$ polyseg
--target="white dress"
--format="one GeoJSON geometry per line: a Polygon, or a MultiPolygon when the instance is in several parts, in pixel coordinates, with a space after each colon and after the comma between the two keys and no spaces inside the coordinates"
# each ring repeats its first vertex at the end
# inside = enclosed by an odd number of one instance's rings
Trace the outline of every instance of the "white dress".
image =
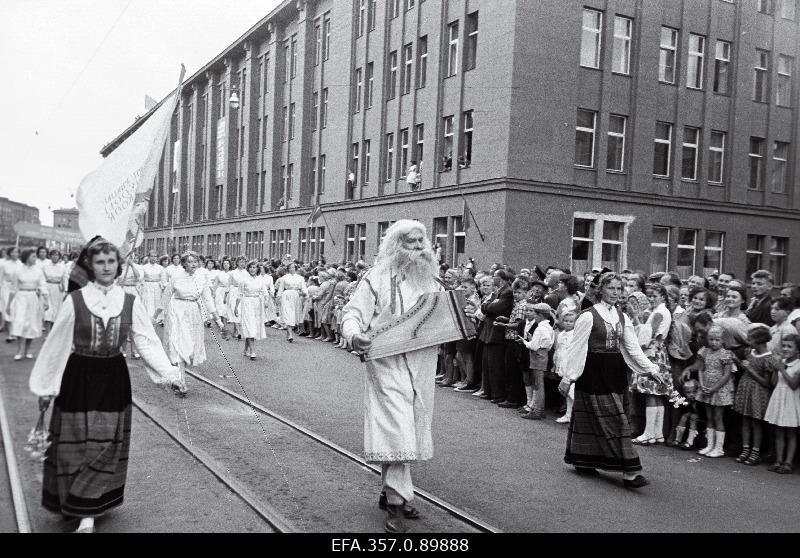
{"type": "Polygon", "coordinates": [[[18,260],[6,259],[0,260],[0,312],[7,314],[9,310],[8,303],[12,289],[15,274],[23,269],[24,265],[18,260]]]}
{"type": "Polygon", "coordinates": [[[225,299],[229,289],[230,283],[230,272],[222,270],[213,270],[209,275],[216,308],[219,316],[228,320],[229,316],[228,307],[225,299]]]}
{"type": "Polygon", "coordinates": [[[236,303],[239,297],[240,289],[240,285],[249,275],[246,270],[237,268],[229,273],[230,281],[228,299],[228,310],[229,322],[234,323],[240,323],[240,318],[235,315],[236,303]]]}
{"type": "MultiPolygon", "coordinates": [[[[795,428],[800,427],[800,387],[792,390],[782,375],[779,372],[777,384],[771,395],[764,417],[765,421],[778,426],[795,428]]],[[[800,360],[795,359],[792,363],[786,364],[786,374],[794,378],[800,373],[800,360]]],[[[793,437],[796,433],[790,433],[793,437]]]]}
{"type": "Polygon", "coordinates": [[[198,365],[206,361],[204,322],[201,311],[201,304],[206,306],[209,314],[216,312],[208,284],[192,275],[185,274],[170,280],[164,293],[163,300],[165,331],[165,344],[167,354],[171,362],[176,364],[181,361],[190,366],[198,365]]]}
{"type": "Polygon", "coordinates": [[[287,273],[278,280],[277,285],[277,299],[280,305],[280,315],[283,325],[290,327],[297,325],[298,321],[302,321],[302,300],[301,295],[305,296],[307,292],[304,278],[297,274],[289,274],[287,273]]]}
{"type": "Polygon", "coordinates": [[[151,319],[154,319],[156,312],[161,304],[163,288],[167,281],[165,268],[158,264],[148,263],[140,267],[143,275],[141,286],[141,301],[151,319]]]}
{"type": "Polygon", "coordinates": [[[62,303],[64,295],[63,284],[63,277],[66,265],[62,261],[54,264],[50,260],[41,268],[45,276],[46,284],[49,300],[49,307],[44,314],[44,321],[54,322],[62,303]]]}
{"type": "Polygon", "coordinates": [[[240,326],[242,337],[247,338],[262,339],[266,337],[264,302],[266,296],[265,285],[260,276],[249,276],[240,282],[239,312],[240,326]]]}
{"type": "Polygon", "coordinates": [[[48,298],[45,276],[41,269],[35,265],[27,266],[14,274],[14,281],[11,288],[14,296],[9,305],[9,312],[11,323],[9,329],[9,334],[14,337],[19,337],[30,339],[41,337],[42,333],[42,324],[44,316],[44,303],[48,298]]]}
{"type": "Polygon", "coordinates": [[[259,276],[260,281],[264,284],[266,293],[264,301],[264,321],[267,322],[273,321],[278,322],[278,317],[276,309],[275,296],[275,287],[272,275],[268,274],[263,274],[259,276]]]}

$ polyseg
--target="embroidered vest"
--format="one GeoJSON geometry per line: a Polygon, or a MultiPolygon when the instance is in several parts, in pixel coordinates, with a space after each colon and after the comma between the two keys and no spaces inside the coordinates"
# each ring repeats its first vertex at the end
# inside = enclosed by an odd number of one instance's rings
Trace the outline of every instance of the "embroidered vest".
{"type": "Polygon", "coordinates": [[[123,344],[128,338],[132,321],[132,310],[135,296],[126,292],[123,307],[119,315],[109,319],[106,327],[101,318],[91,313],[86,305],[81,290],[70,293],[75,311],[75,319],[73,337],[73,352],[84,356],[111,357],[119,355],[123,344]]]}
{"type": "Polygon", "coordinates": [[[606,322],[593,305],[588,311],[592,314],[593,320],[593,325],[588,344],[588,351],[596,353],[620,353],[619,345],[623,332],[623,314],[618,308],[610,310],[618,312],[619,317],[619,321],[614,327],[606,322]]]}

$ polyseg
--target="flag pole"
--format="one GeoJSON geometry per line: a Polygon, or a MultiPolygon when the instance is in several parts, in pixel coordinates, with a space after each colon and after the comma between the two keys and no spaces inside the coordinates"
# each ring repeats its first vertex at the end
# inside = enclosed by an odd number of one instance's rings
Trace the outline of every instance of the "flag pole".
{"type": "MultiPolygon", "coordinates": [[[[320,207],[320,213],[325,223],[326,227],[330,232],[331,228],[328,223],[323,211],[322,211],[320,207]]],[[[336,246],[335,240],[332,234],[331,233],[330,238],[333,245],[334,246],[336,246]]]]}
{"type": "Polygon", "coordinates": [[[458,191],[468,211],[469,215],[472,219],[472,221],[476,228],[480,236],[482,242],[485,241],[484,235],[480,229],[472,211],[467,202],[463,192],[460,186],[461,185],[457,185],[458,191]]]}

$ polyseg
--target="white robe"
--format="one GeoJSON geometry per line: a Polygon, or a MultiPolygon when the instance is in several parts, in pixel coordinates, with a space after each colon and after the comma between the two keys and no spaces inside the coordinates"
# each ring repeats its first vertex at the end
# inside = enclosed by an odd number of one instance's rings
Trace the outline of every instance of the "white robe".
{"type": "Polygon", "coordinates": [[[165,345],[170,361],[176,364],[182,361],[191,367],[202,364],[206,359],[204,322],[201,304],[210,315],[215,313],[215,306],[208,284],[201,279],[185,273],[170,280],[164,292],[164,301],[165,345]]]}
{"type": "Polygon", "coordinates": [[[46,282],[46,286],[49,298],[49,308],[44,312],[44,321],[54,322],[60,308],[64,295],[64,291],[62,288],[63,281],[63,276],[65,269],[65,264],[61,262],[54,264],[50,260],[41,268],[45,276],[46,282]]]}
{"type": "MultiPolygon", "coordinates": [[[[30,390],[37,396],[55,396],[59,394],[64,369],[72,351],[75,317],[75,312],[72,297],[67,296],[62,304],[51,331],[47,337],[33,367],[29,381],[30,390]]],[[[133,304],[131,329],[136,346],[142,357],[147,371],[152,381],[158,384],[167,384],[178,379],[178,370],[170,364],[144,307],[137,296],[133,304]]],[[[110,318],[119,315],[122,310],[124,302],[124,291],[119,286],[115,286],[106,293],[93,283],[89,284],[81,290],[88,311],[101,318],[106,326],[110,318]]]]}
{"type": "MultiPolygon", "coordinates": [[[[433,346],[389,357],[367,361],[366,366],[364,406],[364,451],[367,462],[391,463],[430,459],[433,455],[431,425],[433,416],[437,347],[433,346]]],[[[392,305],[391,273],[387,270],[374,268],[363,276],[343,311],[342,332],[348,342],[357,334],[366,332],[411,308],[424,292],[438,291],[442,288],[433,282],[427,291],[423,291],[402,280],[397,281],[395,300],[392,305]]]]}

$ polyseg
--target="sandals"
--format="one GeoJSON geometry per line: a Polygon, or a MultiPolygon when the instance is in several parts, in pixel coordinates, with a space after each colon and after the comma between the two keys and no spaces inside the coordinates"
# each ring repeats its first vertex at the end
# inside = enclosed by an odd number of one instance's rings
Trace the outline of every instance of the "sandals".
{"type": "MultiPolygon", "coordinates": [[[[653,445],[657,443],[656,438],[647,438],[640,436],[631,440],[632,443],[636,445],[653,445]]],[[[663,437],[662,440],[663,442],[663,437]]]]}
{"type": "Polygon", "coordinates": [[[747,461],[751,453],[751,449],[749,446],[745,446],[744,445],[743,450],[740,454],[735,460],[738,463],[743,463],[747,461]]]}
{"type": "Polygon", "coordinates": [[[757,450],[753,450],[747,458],[743,463],[746,465],[753,466],[758,465],[762,463],[762,458],[761,460],[760,454],[757,450]]]}
{"type": "Polygon", "coordinates": [[[777,468],[775,472],[779,474],[791,474],[793,470],[791,464],[787,463],[782,464],[777,468]]]}

